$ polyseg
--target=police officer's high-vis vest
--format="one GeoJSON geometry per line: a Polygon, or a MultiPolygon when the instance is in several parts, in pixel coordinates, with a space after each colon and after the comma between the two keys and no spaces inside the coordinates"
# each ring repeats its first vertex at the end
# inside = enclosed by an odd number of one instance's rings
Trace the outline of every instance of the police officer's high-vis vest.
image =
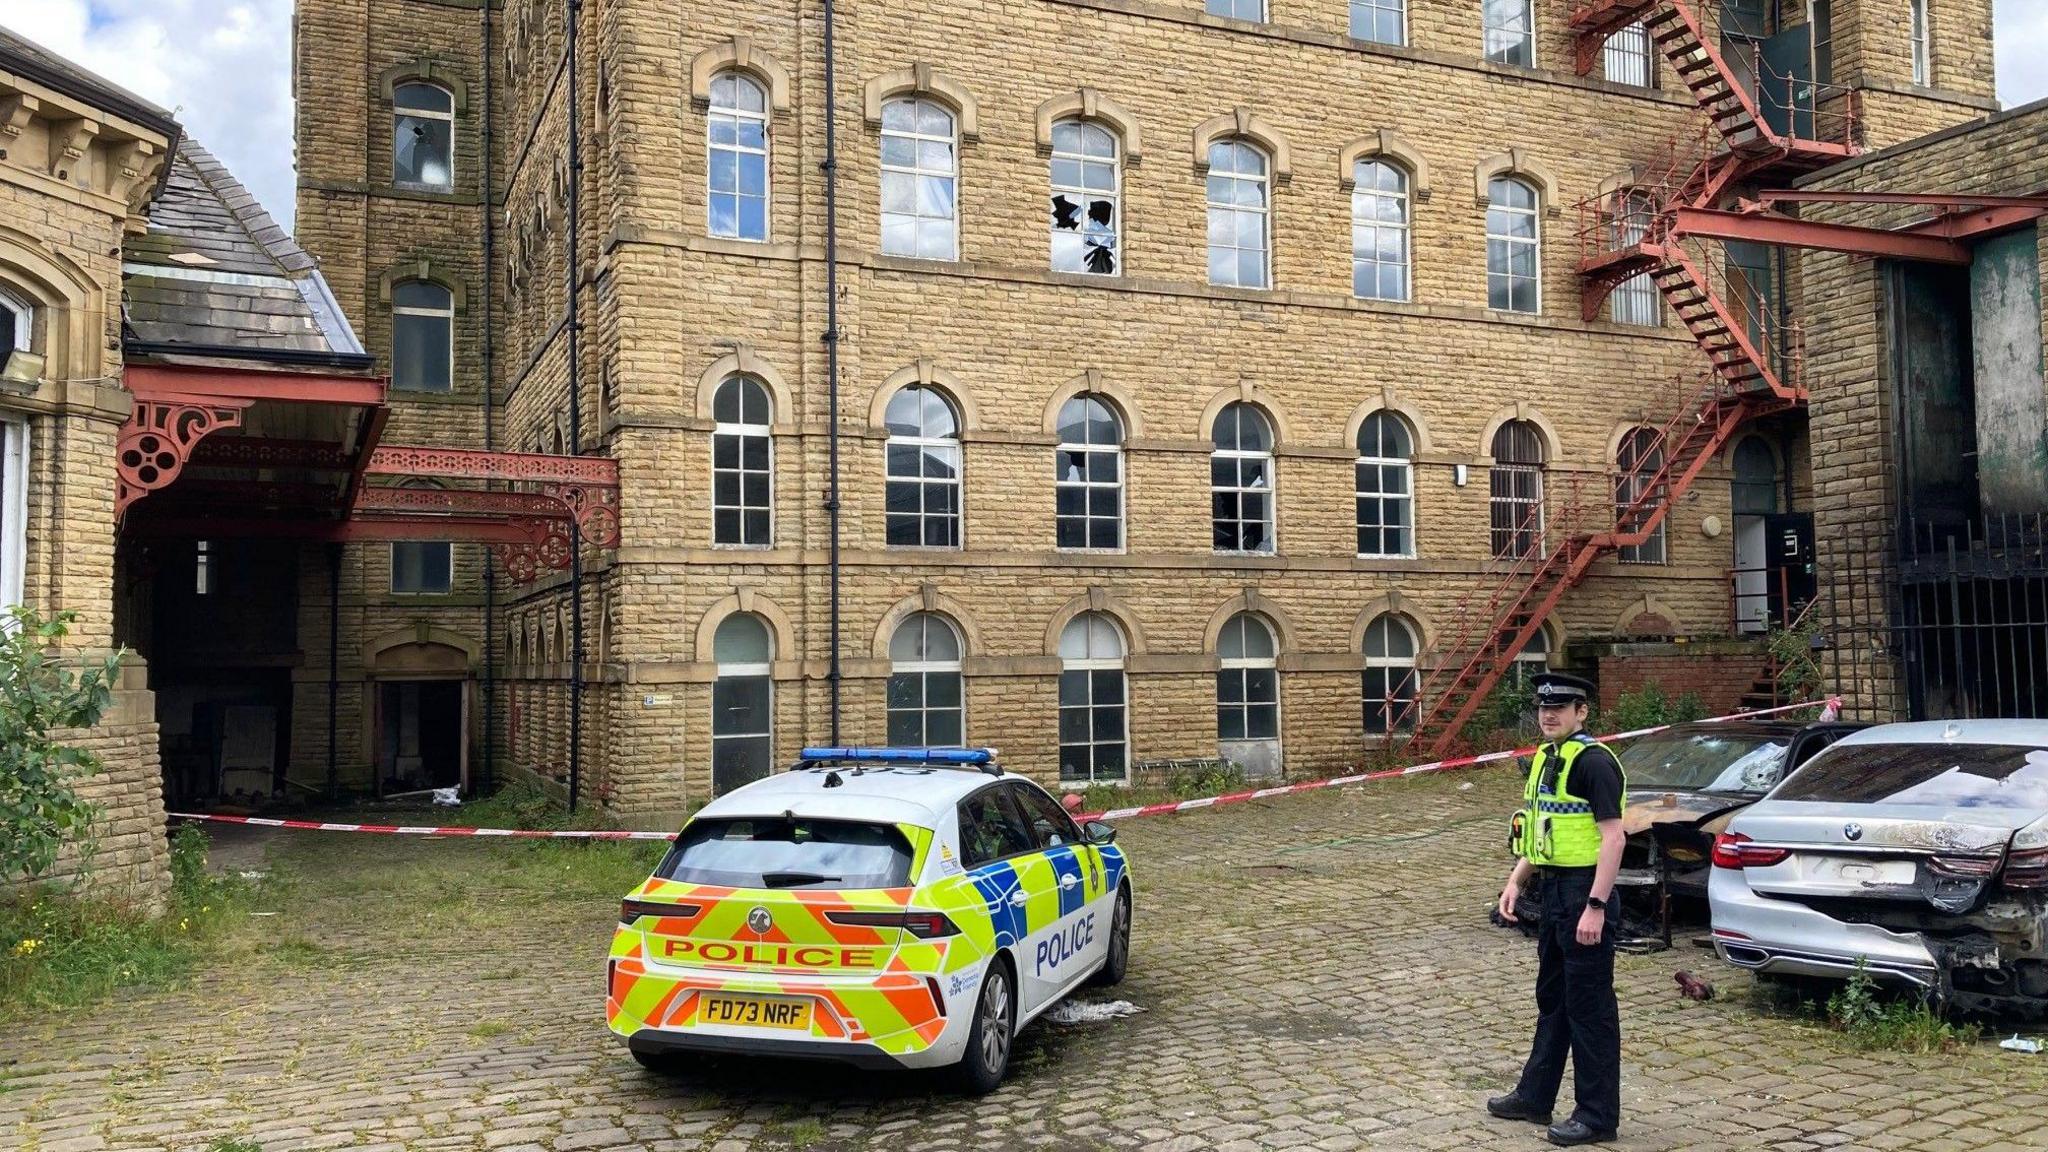
{"type": "MultiPolygon", "coordinates": [[[[1546,745],[1537,752],[1525,788],[1525,805],[1513,820],[1512,843],[1515,853],[1536,865],[1560,867],[1590,867],[1597,863],[1601,840],[1589,799],[1571,792],[1571,771],[1578,757],[1589,748],[1605,748],[1582,731],[1554,745],[1546,745]],[[1551,787],[1545,791],[1543,784],[1553,747],[1561,762],[1551,787]]],[[[1626,777],[1623,769],[1621,805],[1626,808],[1626,777]]]]}

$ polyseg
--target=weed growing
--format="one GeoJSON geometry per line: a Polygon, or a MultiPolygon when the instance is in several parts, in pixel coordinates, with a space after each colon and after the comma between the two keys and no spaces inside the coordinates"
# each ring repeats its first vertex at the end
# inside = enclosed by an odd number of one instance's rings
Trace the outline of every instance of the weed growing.
{"type": "Polygon", "coordinates": [[[1871,977],[1862,962],[1846,984],[1827,999],[1824,1010],[1827,1022],[1857,1047],[1920,1054],[1951,1052],[1971,1045],[1981,1040],[1981,1028],[1974,1024],[1954,1024],[1943,1018],[1925,995],[1887,995],[1871,977]]]}

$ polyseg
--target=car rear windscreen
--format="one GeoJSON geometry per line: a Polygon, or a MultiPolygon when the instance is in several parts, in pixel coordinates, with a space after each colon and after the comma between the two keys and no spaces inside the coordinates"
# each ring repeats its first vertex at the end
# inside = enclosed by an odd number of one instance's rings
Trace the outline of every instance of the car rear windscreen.
{"type": "Polygon", "coordinates": [[[1770,798],[1786,800],[2012,809],[2048,809],[2048,749],[2027,746],[1945,744],[1835,745],[1794,773],[1770,798]]]}
{"type": "Polygon", "coordinates": [[[657,870],[658,877],[676,882],[758,889],[869,889],[906,887],[914,855],[903,833],[890,825],[845,821],[767,817],[703,819],[692,822],[657,870]]]}
{"type": "Polygon", "coordinates": [[[1643,737],[1628,745],[1620,754],[1631,790],[1662,788],[1726,792],[1759,791],[1743,782],[1752,769],[1760,771],[1782,759],[1788,740],[1751,734],[1669,732],[1643,737]]]}

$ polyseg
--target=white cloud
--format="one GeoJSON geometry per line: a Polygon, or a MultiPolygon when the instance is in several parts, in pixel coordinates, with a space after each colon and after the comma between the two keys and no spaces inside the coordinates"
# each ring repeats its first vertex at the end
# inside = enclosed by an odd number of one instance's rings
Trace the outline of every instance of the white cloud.
{"type": "Polygon", "coordinates": [[[292,0],[31,0],[1,5],[0,24],[174,113],[189,135],[218,156],[278,220],[289,228],[294,205],[293,110],[289,84],[292,0]]]}
{"type": "MultiPolygon", "coordinates": [[[[30,0],[8,4],[0,23],[178,113],[188,132],[221,158],[275,216],[289,228],[294,204],[293,115],[289,86],[292,0],[30,0]]],[[[1995,0],[1998,94],[2008,107],[2048,97],[2048,0],[1995,0]]]]}

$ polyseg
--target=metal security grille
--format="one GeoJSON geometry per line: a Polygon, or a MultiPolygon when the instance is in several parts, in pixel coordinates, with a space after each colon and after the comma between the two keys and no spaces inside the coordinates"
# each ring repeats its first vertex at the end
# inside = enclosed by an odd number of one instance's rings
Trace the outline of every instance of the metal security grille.
{"type": "Polygon", "coordinates": [[[1497,558],[1518,558],[1542,549],[1543,531],[1543,453],[1540,433],[1533,424],[1517,420],[1501,426],[1491,446],[1496,463],[1490,468],[1492,553],[1497,558]]]}

